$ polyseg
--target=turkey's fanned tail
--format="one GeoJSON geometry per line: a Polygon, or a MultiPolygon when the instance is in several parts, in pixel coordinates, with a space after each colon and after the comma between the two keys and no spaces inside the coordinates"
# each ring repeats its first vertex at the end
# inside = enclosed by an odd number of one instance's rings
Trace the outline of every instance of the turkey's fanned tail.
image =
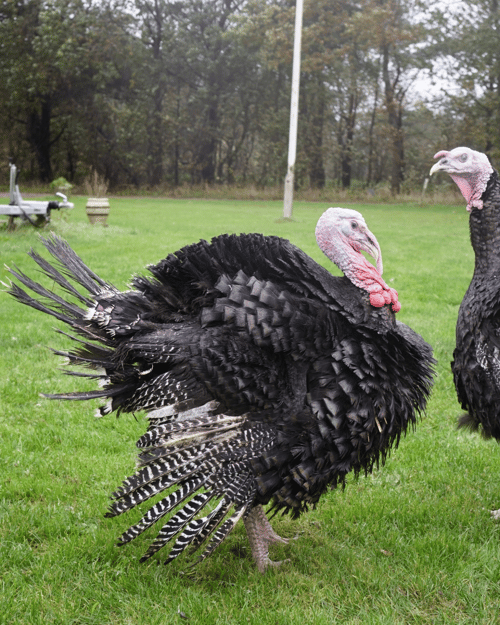
{"type": "Polygon", "coordinates": [[[275,432],[269,425],[252,423],[250,428],[246,416],[219,415],[184,418],[171,423],[164,423],[151,429],[138,440],[137,445],[142,451],[139,456],[139,467],[135,475],[129,477],[113,495],[114,500],[106,516],[117,516],[137,506],[146,500],[175,488],[149,509],[138,522],[123,533],[119,540],[119,546],[129,543],[173,511],[140,561],[147,560],[176,537],[166,562],[172,561],[190,546],[196,551],[208,538],[213,538],[199,559],[204,559],[223,541],[238,521],[255,503],[255,482],[252,470],[252,461],[274,444],[275,432]],[[232,507],[235,512],[224,521],[232,507]],[[218,502],[210,511],[212,501],[218,502]]]}
{"type": "Polygon", "coordinates": [[[67,375],[99,379],[101,389],[92,391],[44,394],[49,399],[74,400],[107,399],[107,403],[99,408],[95,415],[100,416],[113,412],[158,411],[156,422],[165,422],[176,418],[178,413],[201,406],[212,400],[205,387],[195,379],[186,364],[183,342],[191,330],[187,328],[184,334],[155,319],[154,307],[160,318],[165,311],[165,302],[152,302],[141,293],[132,291],[120,292],[111,284],[103,280],[89,268],[64,240],[54,234],[41,241],[55,260],[49,262],[32,249],[29,254],[52,284],[51,288],[35,281],[16,268],[8,270],[26,290],[14,282],[10,284],[8,291],[18,301],[55,318],[71,327],[74,334],[57,330],[78,344],[72,351],[52,350],[58,355],[64,357],[69,365],[86,367],[98,371],[94,375],[66,370],[67,375]],[[63,296],[57,293],[54,286],[64,290],[63,296]],[[124,345],[124,340],[130,339],[130,344],[124,345]]]}

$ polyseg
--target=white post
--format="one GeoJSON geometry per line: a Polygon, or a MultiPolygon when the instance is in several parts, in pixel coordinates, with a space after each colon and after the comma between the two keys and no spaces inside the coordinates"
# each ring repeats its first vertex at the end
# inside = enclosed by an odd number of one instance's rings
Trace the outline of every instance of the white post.
{"type": "Polygon", "coordinates": [[[303,0],[296,0],[295,31],[294,40],[291,99],[290,116],[289,145],[288,156],[288,167],[285,180],[284,197],[284,219],[291,219],[292,215],[293,194],[294,184],[294,171],[296,155],[297,132],[298,118],[298,109],[300,74],[301,39],[302,27],[303,0]]]}

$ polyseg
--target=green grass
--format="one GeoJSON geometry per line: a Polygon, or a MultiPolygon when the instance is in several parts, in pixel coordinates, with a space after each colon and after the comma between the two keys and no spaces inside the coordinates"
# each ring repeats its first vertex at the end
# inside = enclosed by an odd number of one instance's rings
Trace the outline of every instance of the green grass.
{"type": "MultiPolygon", "coordinates": [[[[315,510],[295,521],[279,517],[272,523],[282,535],[298,538],[289,545],[273,548],[275,559],[290,558],[291,562],[262,576],[253,567],[243,526],[238,528],[206,562],[190,571],[182,560],[164,568],[161,557],[140,565],[138,561],[154,531],[121,549],[114,547],[117,536],[140,516],[138,510],[117,519],[104,519],[109,495],[134,468],[135,439],[143,432],[143,421],[126,415],[95,420],[90,403],[53,402],[39,398],[39,392],[73,390],[79,381],[61,375],[58,360],[46,347],[64,348],[68,341],[52,331],[55,321],[0,294],[0,623],[150,625],[188,622],[206,624],[333,624],[386,625],[472,623],[489,625],[500,621],[500,526],[490,519],[490,509],[500,507],[500,451],[497,444],[454,429],[459,410],[450,371],[457,311],[473,270],[473,257],[468,238],[467,214],[463,206],[357,205],[382,247],[386,280],[398,290],[403,307],[398,315],[434,346],[439,370],[426,416],[380,469],[367,478],[350,479],[346,489],[328,493],[315,510]]],[[[131,275],[185,244],[224,232],[260,232],[287,237],[328,268],[314,240],[314,223],[329,203],[295,203],[293,222],[281,222],[282,202],[247,202],[116,198],[112,200],[109,228],[87,225],[82,197],[66,220],[55,214],[52,225],[99,275],[125,289],[131,275]]],[[[0,228],[1,264],[16,265],[33,276],[33,262],[25,255],[31,246],[41,250],[34,228],[22,227],[10,233],[0,228]]],[[[1,280],[9,280],[2,266],[1,280]]]]}

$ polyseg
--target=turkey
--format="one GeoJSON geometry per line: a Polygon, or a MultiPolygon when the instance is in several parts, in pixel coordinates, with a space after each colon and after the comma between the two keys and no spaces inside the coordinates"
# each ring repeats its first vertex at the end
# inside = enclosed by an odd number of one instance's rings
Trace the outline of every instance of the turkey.
{"type": "Polygon", "coordinates": [[[451,365],[459,402],[466,412],[459,420],[459,426],[481,431],[484,436],[500,439],[500,258],[498,250],[500,246],[500,184],[498,174],[491,165],[486,155],[465,147],[459,147],[449,151],[440,151],[434,157],[439,159],[431,169],[430,174],[440,171],[448,173],[457,184],[467,203],[467,209],[470,213],[469,221],[471,241],[475,254],[475,266],[472,280],[460,306],[456,329],[456,344],[451,365]]]}
{"type": "Polygon", "coordinates": [[[42,242],[57,262],[51,264],[32,249],[30,255],[52,282],[62,287],[62,294],[44,288],[15,267],[10,273],[36,296],[32,297],[14,282],[9,291],[19,301],[70,325],[78,346],[63,354],[71,365],[84,365],[97,371],[72,373],[99,379],[101,389],[47,396],[67,400],[104,399],[98,414],[145,411],[149,428],[139,440],[138,470],[114,492],[107,517],[119,515],[158,495],[162,496],[119,538],[119,546],[128,543],[157,522],[164,523],[141,560],[149,558],[172,540],[167,563],[183,552],[203,548],[197,563],[210,555],[242,518],[259,572],[277,563],[269,558],[269,544],[286,541],[273,531],[263,506],[271,503],[268,511],[290,513],[295,518],[315,504],[328,489],[344,483],[348,473],[369,472],[384,459],[424,409],[432,386],[434,361],[431,348],[418,334],[394,318],[401,306],[396,291],[383,282],[381,248],[359,212],[331,207],[320,217],[316,229],[317,242],[324,253],[343,270],[345,277],[335,277],[287,240],[258,234],[224,235],[186,246],[150,268],[150,277],[134,276],[131,290],[122,292],[93,273],[63,240],[53,235],[42,242]],[[376,258],[377,269],[363,257],[362,250],[376,258]]]}

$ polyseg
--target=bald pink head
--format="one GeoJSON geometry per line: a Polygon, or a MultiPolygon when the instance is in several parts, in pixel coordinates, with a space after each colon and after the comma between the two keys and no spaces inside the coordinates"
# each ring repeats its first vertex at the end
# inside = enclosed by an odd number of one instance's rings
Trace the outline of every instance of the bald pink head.
{"type": "Polygon", "coordinates": [[[316,236],[319,247],[343,272],[355,285],[367,291],[370,295],[370,302],[375,308],[390,304],[395,313],[402,307],[397,298],[397,292],[386,285],[381,276],[383,269],[381,249],[376,238],[369,230],[361,214],[353,210],[337,207],[328,209],[319,219],[316,228],[316,236]],[[377,268],[366,260],[360,251],[365,251],[376,260],[377,268]]]}
{"type": "Polygon", "coordinates": [[[431,168],[430,175],[438,171],[442,171],[449,174],[459,188],[467,203],[467,210],[474,208],[483,209],[483,204],[481,197],[485,190],[493,169],[486,155],[466,147],[457,147],[450,151],[440,151],[433,156],[440,160],[431,168]]]}

